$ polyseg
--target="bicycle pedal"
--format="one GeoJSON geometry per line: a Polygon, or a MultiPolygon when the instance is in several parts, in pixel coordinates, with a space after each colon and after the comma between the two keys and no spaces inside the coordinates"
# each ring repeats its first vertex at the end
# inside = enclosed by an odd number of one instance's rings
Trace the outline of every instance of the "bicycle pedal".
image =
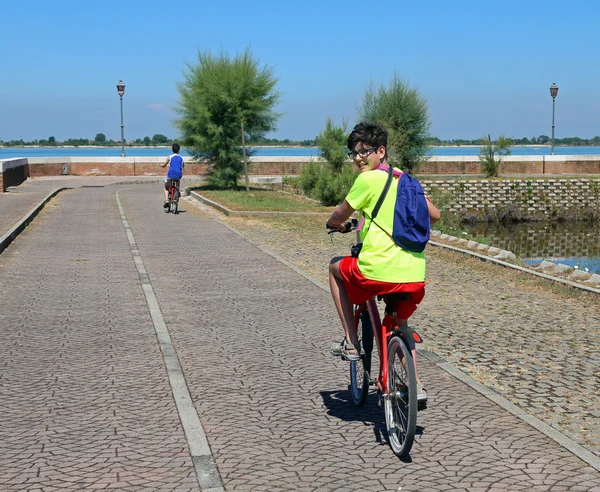
{"type": "Polygon", "coordinates": [[[427,410],[427,400],[419,400],[417,403],[417,411],[427,410]]]}

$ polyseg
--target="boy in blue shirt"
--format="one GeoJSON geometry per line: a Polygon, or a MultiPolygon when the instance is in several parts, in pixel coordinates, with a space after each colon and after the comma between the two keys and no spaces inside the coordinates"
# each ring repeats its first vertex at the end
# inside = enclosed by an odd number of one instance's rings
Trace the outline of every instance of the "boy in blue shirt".
{"type": "Polygon", "coordinates": [[[179,155],[180,147],[179,143],[173,143],[172,148],[173,154],[167,158],[166,162],[159,166],[164,167],[169,166],[164,188],[165,201],[163,205],[164,209],[169,207],[169,192],[172,185],[175,184],[179,185],[179,182],[183,175],[184,162],[183,158],[179,155]]]}

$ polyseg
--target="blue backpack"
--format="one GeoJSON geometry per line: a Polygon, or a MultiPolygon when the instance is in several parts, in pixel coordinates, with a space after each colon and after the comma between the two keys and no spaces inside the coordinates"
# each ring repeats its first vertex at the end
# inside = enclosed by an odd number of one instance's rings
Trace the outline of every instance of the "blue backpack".
{"type": "Polygon", "coordinates": [[[394,172],[392,166],[388,166],[388,178],[372,214],[372,222],[389,235],[395,244],[406,250],[413,252],[422,252],[430,238],[430,217],[427,202],[420,182],[405,171],[400,176],[398,186],[394,213],[393,230],[391,235],[374,221],[390,187],[394,172]]]}

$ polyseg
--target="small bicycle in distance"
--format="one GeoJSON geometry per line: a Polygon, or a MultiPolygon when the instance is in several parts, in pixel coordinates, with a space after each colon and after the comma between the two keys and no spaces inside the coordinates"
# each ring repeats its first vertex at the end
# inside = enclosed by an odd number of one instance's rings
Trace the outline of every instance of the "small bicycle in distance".
{"type": "MultiPolygon", "coordinates": [[[[384,408],[389,444],[394,453],[400,457],[406,457],[410,452],[415,436],[418,406],[416,370],[408,340],[412,339],[416,343],[422,343],[421,337],[406,324],[402,326],[394,326],[394,320],[389,312],[396,301],[408,294],[392,294],[381,296],[375,296],[363,304],[355,307],[354,321],[359,342],[355,346],[360,355],[360,360],[350,362],[350,390],[354,405],[363,406],[366,402],[371,384],[376,384],[379,401],[379,406],[384,408]],[[371,365],[374,338],[376,342],[379,358],[379,374],[375,380],[371,380],[371,365]],[[381,321],[377,305],[376,298],[386,303],[385,315],[381,321]]],[[[357,218],[345,224],[345,233],[357,228],[357,218]]]]}
{"type": "Polygon", "coordinates": [[[177,179],[170,179],[170,184],[168,196],[168,208],[165,209],[167,213],[171,212],[178,215],[178,204],[180,195],[180,191],[179,187],[180,181],[177,179]]]}

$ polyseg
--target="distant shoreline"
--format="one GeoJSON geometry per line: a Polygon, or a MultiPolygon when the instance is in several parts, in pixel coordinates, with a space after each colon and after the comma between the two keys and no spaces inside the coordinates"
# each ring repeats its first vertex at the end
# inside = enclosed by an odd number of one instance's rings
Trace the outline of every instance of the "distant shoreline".
{"type": "MultiPolygon", "coordinates": [[[[72,148],[87,149],[120,149],[122,146],[104,146],[82,145],[78,146],[68,145],[46,146],[35,145],[13,146],[0,145],[0,149],[4,148],[11,149],[20,148],[33,149],[37,148],[42,149],[72,148]]],[[[287,145],[248,145],[248,147],[257,148],[303,148],[310,149],[319,147],[313,146],[287,145]]],[[[454,145],[432,145],[431,148],[455,148],[459,147],[468,148],[479,148],[483,145],[469,144],[456,144],[454,145]]],[[[153,146],[127,145],[124,149],[171,149],[171,146],[153,146]]],[[[534,148],[551,147],[551,144],[515,144],[509,146],[515,148],[534,148]]],[[[555,145],[555,147],[600,147],[600,145],[590,145],[581,146],[569,145],[555,145]]]]}

